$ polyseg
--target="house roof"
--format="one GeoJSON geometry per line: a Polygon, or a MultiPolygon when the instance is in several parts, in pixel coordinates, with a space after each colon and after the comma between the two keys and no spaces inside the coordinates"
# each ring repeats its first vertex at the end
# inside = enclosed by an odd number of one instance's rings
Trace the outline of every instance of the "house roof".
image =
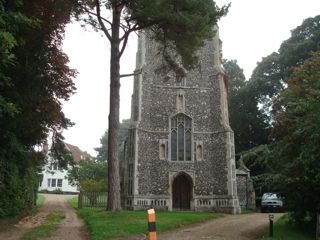
{"type": "Polygon", "coordinates": [[[85,151],[81,151],[79,148],[79,147],[66,143],[65,144],[68,150],[72,153],[75,163],[79,163],[81,159],[88,158],[92,158],[92,156],[85,151]]]}

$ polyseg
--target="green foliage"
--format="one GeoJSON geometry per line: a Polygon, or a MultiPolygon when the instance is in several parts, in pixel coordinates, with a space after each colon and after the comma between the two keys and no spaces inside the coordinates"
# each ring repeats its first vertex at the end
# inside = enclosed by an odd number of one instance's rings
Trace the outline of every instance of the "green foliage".
{"type": "Polygon", "coordinates": [[[282,239],[291,240],[312,240],[314,239],[314,235],[310,231],[306,231],[302,229],[298,226],[292,222],[289,214],[286,214],[274,223],[274,236],[273,238],[265,237],[267,236],[269,235],[269,230],[266,230],[265,236],[260,239],[261,240],[268,240],[266,239],[275,240],[284,240],[282,239]]]}
{"type": "MultiPolygon", "coordinates": [[[[129,125],[130,119],[124,119],[120,124],[119,144],[119,161],[122,162],[124,161],[124,148],[125,142],[128,132],[129,125]]],[[[99,161],[107,161],[108,157],[108,130],[106,130],[104,134],[100,140],[101,146],[94,149],[98,152],[97,159],[99,161]]]]}
{"type": "Polygon", "coordinates": [[[231,93],[231,97],[232,96],[237,93],[238,90],[246,85],[246,81],[245,76],[243,72],[243,70],[238,64],[237,60],[230,60],[224,59],[223,62],[223,67],[230,80],[229,85],[230,83],[229,89],[231,93]]]}
{"type": "MultiPolygon", "coordinates": [[[[94,240],[111,239],[137,234],[145,234],[147,231],[147,211],[131,211],[109,212],[102,209],[83,208],[77,210],[80,217],[83,218],[88,227],[90,235],[90,239],[94,240]]],[[[224,215],[205,212],[178,212],[156,211],[157,227],[157,232],[162,232],[178,228],[190,224],[202,222],[219,217],[223,217],[224,215]]],[[[73,205],[77,206],[77,203],[73,201],[73,205]]]]}
{"type": "Polygon", "coordinates": [[[85,159],[80,161],[78,165],[76,165],[68,171],[68,177],[69,183],[73,185],[77,185],[81,190],[88,191],[106,191],[107,183],[107,163],[105,162],[96,162],[90,159],[85,159]]]}
{"type": "Polygon", "coordinates": [[[51,232],[58,228],[60,222],[65,218],[65,214],[63,213],[52,213],[48,215],[44,223],[37,227],[33,228],[27,232],[22,236],[21,240],[33,240],[42,239],[48,237],[50,233],[51,232]]]}
{"type": "Polygon", "coordinates": [[[279,93],[284,89],[283,74],[281,71],[280,55],[275,52],[262,59],[254,70],[250,80],[250,85],[251,90],[255,92],[255,96],[254,94],[256,104],[259,104],[263,115],[269,126],[270,126],[272,118],[269,113],[270,113],[272,102],[279,93]]]}
{"type": "Polygon", "coordinates": [[[51,191],[50,192],[50,193],[55,194],[64,194],[64,193],[61,189],[57,188],[55,190],[51,191]]]}
{"type": "MultiPolygon", "coordinates": [[[[187,68],[193,68],[197,63],[198,59],[196,51],[200,49],[203,45],[204,41],[213,37],[215,33],[213,27],[221,17],[227,14],[229,6],[218,7],[214,1],[210,0],[152,0],[114,1],[106,0],[92,1],[77,0],[79,8],[79,12],[85,12],[90,14],[85,18],[81,19],[90,24],[97,29],[101,31],[101,21],[104,24],[110,24],[102,18],[100,20],[92,13],[97,6],[113,11],[116,8],[122,16],[122,21],[119,27],[123,29],[127,34],[143,29],[149,29],[155,34],[152,36],[164,46],[163,50],[174,50],[182,59],[183,65],[187,68]]],[[[104,32],[108,29],[102,29],[104,32]]],[[[103,14],[102,10],[99,14],[103,14]]]]}
{"type": "Polygon", "coordinates": [[[279,192],[279,187],[274,183],[274,179],[275,175],[273,173],[274,169],[273,164],[273,160],[274,160],[272,151],[270,145],[261,145],[242,153],[239,162],[240,165],[245,165],[250,171],[250,176],[253,181],[254,187],[256,193],[257,199],[257,206],[261,203],[259,201],[261,197],[264,192],[279,192]]]}
{"type": "Polygon", "coordinates": [[[320,16],[307,19],[299,26],[293,30],[290,38],[282,43],[278,52],[274,52],[262,59],[254,70],[252,76],[246,83],[242,71],[237,65],[236,61],[224,61],[224,67],[227,73],[230,77],[230,97],[231,101],[230,106],[230,124],[235,133],[235,149],[237,154],[255,147],[269,143],[268,137],[275,121],[272,109],[273,102],[285,88],[287,84],[287,80],[292,72],[293,67],[302,65],[304,61],[310,57],[312,53],[320,50],[320,29],[319,25],[320,21],[320,16]]]}
{"type": "Polygon", "coordinates": [[[250,82],[246,81],[242,70],[239,66],[236,60],[223,60],[223,66],[226,73],[229,77],[230,92],[229,103],[229,115],[230,125],[234,132],[235,140],[235,150],[237,155],[244,151],[246,151],[261,144],[266,144],[269,131],[266,118],[258,107],[258,104],[256,100],[256,95],[258,94],[258,90],[253,88],[255,85],[250,82]]]}
{"type": "Polygon", "coordinates": [[[155,39],[163,43],[166,48],[170,48],[176,50],[181,57],[185,67],[190,69],[197,64],[198,58],[196,52],[201,47],[203,46],[203,40],[209,39],[214,36],[214,32],[213,27],[221,17],[227,13],[229,7],[222,7],[220,10],[212,0],[186,0],[174,1],[170,0],[162,1],[156,0],[152,1],[148,0],[138,0],[134,1],[130,1],[127,7],[128,9],[128,17],[141,26],[151,26],[152,31],[155,33],[155,39]]]}
{"type": "Polygon", "coordinates": [[[69,205],[74,208],[76,209],[78,206],[78,196],[73,198],[72,198],[68,200],[69,205]]]}
{"type": "Polygon", "coordinates": [[[301,66],[305,60],[311,57],[313,52],[317,52],[320,51],[320,15],[319,15],[312,18],[308,18],[304,20],[302,24],[296,28],[291,32],[291,37],[287,40],[282,43],[279,52],[280,56],[281,70],[284,76],[290,76],[293,70],[293,67],[301,66]]]}
{"type": "Polygon", "coordinates": [[[36,151],[36,147],[45,142],[49,131],[54,132],[54,141],[61,141],[63,138],[61,134],[61,130],[71,125],[70,121],[66,119],[62,111],[61,99],[68,100],[75,89],[72,80],[76,72],[67,66],[68,59],[61,49],[64,30],[64,26],[69,22],[72,6],[61,0],[54,1],[46,0],[42,1],[36,0],[29,0],[24,2],[19,0],[7,1],[0,0],[0,127],[0,186],[1,190],[0,203],[0,216],[12,215],[17,214],[25,209],[31,209],[35,202],[38,183],[36,173],[43,162],[45,157],[43,153],[36,151]]]}
{"type": "MultiPolygon", "coordinates": [[[[318,92],[319,82],[317,59],[310,60],[312,64],[308,61],[304,67],[296,69],[292,76],[294,67],[303,65],[313,52],[319,51],[320,35],[319,25],[320,16],[304,20],[302,25],[293,30],[290,38],[283,42],[278,52],[273,53],[266,57],[258,64],[246,86],[239,90],[247,89],[247,93],[238,102],[249,100],[253,106],[253,110],[247,112],[251,114],[247,118],[252,115],[261,120],[262,125],[266,130],[266,137],[269,129],[274,127],[269,145],[255,148],[243,155],[242,160],[251,171],[256,187],[262,191],[279,190],[286,196],[286,202],[296,214],[296,220],[302,219],[310,211],[314,212],[320,207],[314,202],[319,202],[318,195],[318,185],[313,184],[319,182],[319,178],[317,174],[318,167],[313,160],[317,158],[318,132],[317,124],[319,120],[318,92]]],[[[254,132],[246,139],[251,139],[255,136],[254,132]]]]}
{"type": "MultiPolygon", "coordinates": [[[[17,35],[19,30],[18,26],[26,26],[31,27],[37,25],[37,22],[27,17],[19,11],[14,10],[22,5],[22,1],[17,0],[13,0],[9,3],[4,0],[0,0],[0,69],[14,65],[15,59],[16,59],[13,50],[18,44],[17,35]]],[[[8,101],[0,95],[0,117],[2,111],[3,111],[9,114],[13,114],[17,113],[17,109],[12,102],[8,101]]],[[[0,70],[0,81],[1,85],[8,85],[12,84],[9,77],[4,72],[0,70]]]]}
{"type": "Polygon", "coordinates": [[[75,164],[72,153],[66,148],[66,143],[62,140],[64,139],[61,133],[56,132],[54,135],[52,143],[50,150],[48,154],[51,159],[53,159],[54,160],[50,163],[55,164],[56,163],[59,168],[67,170],[69,165],[72,166],[75,164]]]}
{"type": "Polygon", "coordinates": [[[319,163],[320,153],[319,145],[320,139],[320,131],[319,127],[320,117],[320,52],[317,52],[300,67],[295,68],[289,80],[287,89],[281,93],[274,105],[274,110],[276,113],[276,119],[275,126],[272,133],[275,143],[273,149],[274,160],[273,164],[275,169],[282,169],[276,176],[276,181],[287,199],[288,206],[294,211],[296,221],[302,221],[309,213],[315,222],[315,214],[320,211],[320,161],[319,163]]]}
{"type": "Polygon", "coordinates": [[[267,125],[271,126],[274,120],[271,111],[272,107],[272,103],[278,96],[280,92],[284,90],[287,80],[291,74],[293,67],[300,66],[304,63],[304,61],[310,57],[312,53],[320,50],[320,25],[320,15],[313,18],[309,18],[303,21],[303,23],[292,31],[290,38],[282,43],[278,52],[275,52],[262,59],[254,70],[252,75],[249,81],[251,86],[251,91],[255,93],[254,99],[256,103],[262,111],[262,116],[267,125]]]}
{"type": "Polygon", "coordinates": [[[105,192],[107,191],[106,176],[105,179],[98,180],[90,179],[85,179],[80,181],[80,186],[82,191],[87,192],[105,192]]]}
{"type": "Polygon", "coordinates": [[[38,194],[37,196],[36,205],[36,206],[40,206],[44,204],[45,198],[44,196],[38,194]]]}
{"type": "Polygon", "coordinates": [[[6,167],[6,166],[0,164],[0,217],[9,216],[13,216],[18,214],[22,211],[27,209],[29,210],[33,208],[35,204],[37,196],[37,192],[38,184],[39,180],[37,175],[32,168],[26,169],[24,173],[23,173],[15,166],[6,167]]]}

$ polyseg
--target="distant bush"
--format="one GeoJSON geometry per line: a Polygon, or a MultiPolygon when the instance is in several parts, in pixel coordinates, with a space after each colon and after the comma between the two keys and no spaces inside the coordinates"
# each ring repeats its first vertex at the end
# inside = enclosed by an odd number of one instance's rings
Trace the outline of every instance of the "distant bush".
{"type": "Polygon", "coordinates": [[[58,194],[64,194],[64,193],[60,188],[59,190],[58,188],[54,190],[49,192],[49,193],[58,194]]]}
{"type": "Polygon", "coordinates": [[[107,191],[107,162],[96,162],[90,159],[82,159],[80,163],[72,168],[68,172],[68,180],[71,185],[79,187],[80,191],[91,192],[103,192],[107,191]]]}
{"type": "Polygon", "coordinates": [[[37,192],[42,193],[49,193],[51,192],[46,189],[43,189],[37,192]]]}
{"type": "Polygon", "coordinates": [[[38,182],[38,176],[33,168],[29,168],[23,171],[19,171],[19,169],[15,166],[4,166],[3,162],[0,162],[0,217],[11,216],[16,215],[26,210],[30,210],[34,207],[36,203],[38,182]]]}
{"type": "Polygon", "coordinates": [[[107,184],[105,180],[100,180],[86,179],[81,181],[80,180],[81,191],[88,192],[106,192],[107,190],[107,184]]]}

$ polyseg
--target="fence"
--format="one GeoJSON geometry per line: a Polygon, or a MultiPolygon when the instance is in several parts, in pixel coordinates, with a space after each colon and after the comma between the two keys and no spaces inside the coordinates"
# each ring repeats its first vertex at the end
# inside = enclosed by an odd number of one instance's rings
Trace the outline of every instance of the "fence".
{"type": "Polygon", "coordinates": [[[89,207],[106,207],[107,205],[107,192],[82,192],[82,190],[79,194],[78,204],[78,208],[89,207]]]}

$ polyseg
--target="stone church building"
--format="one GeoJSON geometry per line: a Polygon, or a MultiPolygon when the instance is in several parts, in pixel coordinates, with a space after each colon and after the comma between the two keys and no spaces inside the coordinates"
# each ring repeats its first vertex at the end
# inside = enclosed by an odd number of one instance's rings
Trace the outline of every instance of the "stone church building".
{"type": "Polygon", "coordinates": [[[166,67],[166,62],[159,52],[159,45],[152,40],[146,33],[139,33],[138,50],[136,58],[136,68],[140,73],[134,77],[134,89],[132,97],[131,123],[128,134],[124,167],[123,188],[123,203],[125,208],[137,210],[153,207],[157,209],[176,210],[192,210],[199,211],[206,210],[233,213],[239,213],[240,211],[237,189],[233,131],[229,127],[228,112],[228,80],[221,66],[221,43],[218,34],[199,51],[199,64],[195,69],[190,71],[185,75],[181,75],[166,67]]]}

